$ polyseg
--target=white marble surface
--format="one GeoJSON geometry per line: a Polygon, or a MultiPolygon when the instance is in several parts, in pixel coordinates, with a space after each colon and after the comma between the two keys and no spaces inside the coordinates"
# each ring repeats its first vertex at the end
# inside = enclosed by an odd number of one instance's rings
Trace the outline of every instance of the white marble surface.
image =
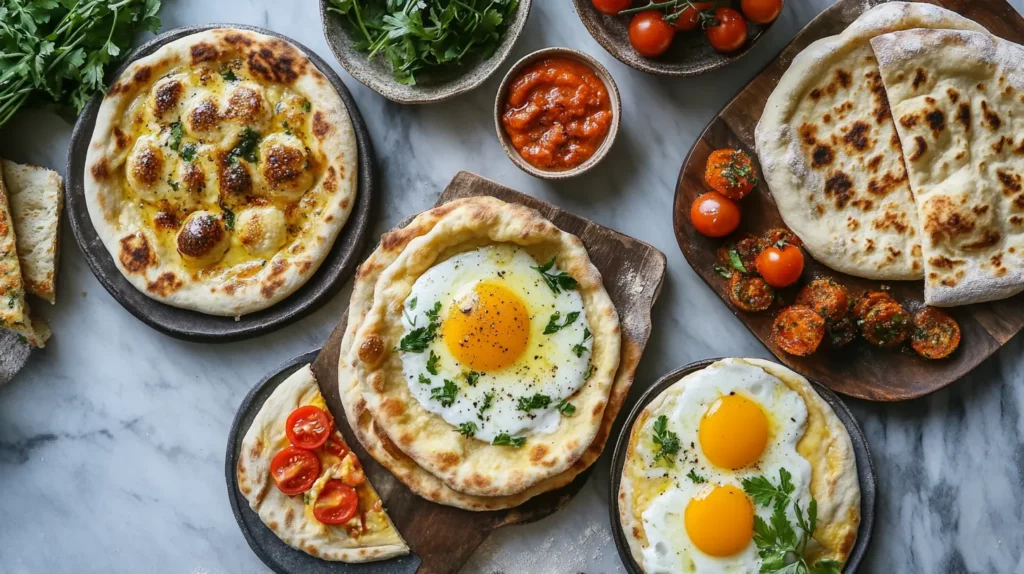
{"type": "MultiPolygon", "coordinates": [[[[253,384],[279,363],[324,342],[345,307],[350,284],[319,312],[276,333],[242,343],[219,345],[187,344],[156,333],[123,310],[94,279],[65,226],[58,305],[39,306],[54,328],[54,339],[0,395],[0,573],[114,572],[206,573],[267,571],[245,542],[231,515],[223,476],[226,435],[237,405],[253,384]]],[[[624,129],[609,159],[587,176],[562,184],[543,183],[520,172],[505,157],[495,137],[491,112],[498,76],[465,98],[429,107],[404,107],[389,103],[341,72],[369,125],[382,175],[373,231],[378,234],[407,215],[426,209],[457,170],[470,169],[658,246],[668,257],[668,275],[656,313],[655,330],[638,374],[632,398],[664,372],[697,359],[727,355],[771,356],[688,267],[673,238],[670,217],[674,185],[682,158],[711,117],[829,1],[789,0],[779,22],[751,55],[727,69],[695,79],[663,79],[633,71],[607,55],[587,33],[567,0],[539,0],[513,57],[547,46],[570,46],[592,53],[609,68],[623,93],[624,129]]],[[[874,540],[864,572],[1024,572],[1024,344],[1019,336],[965,380],[926,399],[892,405],[848,401],[870,439],[878,472],[880,494],[874,540]]],[[[607,503],[607,454],[585,489],[566,510],[537,523],[500,531],[475,554],[465,572],[624,572],[611,540],[607,503]]],[[[334,63],[321,32],[316,0],[165,0],[165,27],[221,21],[262,25],[293,37],[334,63]]],[[[0,154],[62,169],[71,126],[45,113],[24,113],[0,134],[0,154]]],[[[1011,0],[1023,12],[1024,0],[1011,0]]]]}

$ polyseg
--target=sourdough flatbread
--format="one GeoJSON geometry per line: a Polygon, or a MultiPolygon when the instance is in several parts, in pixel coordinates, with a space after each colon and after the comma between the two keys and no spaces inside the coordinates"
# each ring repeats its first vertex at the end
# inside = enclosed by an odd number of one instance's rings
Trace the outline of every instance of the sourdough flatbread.
{"type": "MultiPolygon", "coordinates": [[[[860,488],[852,442],[844,425],[829,405],[817,393],[805,378],[781,365],[759,359],[729,358],[710,365],[705,369],[742,366],[761,368],[801,396],[807,408],[807,420],[804,434],[797,444],[797,452],[811,464],[810,494],[816,499],[818,520],[809,554],[811,561],[827,558],[845,562],[854,546],[860,521],[860,488]]],[[[663,491],[666,479],[650,472],[641,450],[642,431],[649,420],[670,411],[694,373],[675,383],[659,395],[641,411],[631,429],[618,494],[620,521],[632,555],[638,564],[643,564],[642,551],[648,544],[641,515],[653,498],[663,491]]]]}
{"type": "MultiPolygon", "coordinates": [[[[422,215],[407,228],[384,235],[382,249],[391,262],[381,271],[373,293],[373,303],[354,336],[348,361],[375,426],[415,463],[438,478],[451,490],[480,497],[514,496],[566,471],[582,458],[604,429],[603,419],[619,360],[620,335],[617,315],[579,239],[562,232],[533,210],[484,196],[450,203],[422,215]],[[425,410],[410,394],[403,376],[400,356],[392,350],[402,336],[401,309],[415,279],[435,263],[463,251],[494,243],[512,243],[524,248],[539,261],[557,256],[560,266],[577,279],[594,339],[592,358],[593,374],[571,400],[578,414],[561,420],[555,433],[529,436],[523,448],[496,446],[460,435],[440,417],[425,410]]],[[[351,394],[343,389],[343,397],[350,395],[345,408],[355,411],[351,394]]],[[[373,269],[362,267],[357,283],[373,269]]]]}
{"type": "Polygon", "coordinates": [[[354,376],[357,354],[352,353],[352,343],[372,304],[375,286],[381,274],[397,257],[408,243],[431,230],[450,210],[450,206],[421,213],[401,231],[386,234],[378,247],[358,269],[348,312],[348,322],[340,347],[338,377],[340,394],[348,423],[367,451],[397,478],[418,495],[434,502],[473,511],[489,511],[515,507],[536,496],[565,486],[595,462],[602,452],[611,431],[611,426],[628,392],[636,368],[637,358],[630,345],[623,345],[620,366],[614,381],[598,434],[582,456],[566,471],[546,479],[517,494],[501,496],[476,496],[463,493],[451,488],[438,478],[418,465],[398,447],[374,421],[361,392],[358,379],[354,376]]]}
{"type": "MultiPolygon", "coordinates": [[[[322,524],[314,517],[311,506],[324,482],[344,472],[345,461],[339,459],[331,466],[323,466],[320,479],[303,495],[287,496],[277,488],[270,474],[270,463],[275,454],[290,444],[285,433],[285,423],[290,413],[299,406],[312,405],[325,409],[324,401],[309,365],[305,365],[277,387],[258,412],[242,442],[237,471],[239,488],[264,523],[288,545],[322,559],[347,562],[370,562],[407,554],[409,549],[380,505],[380,499],[367,479],[356,488],[359,495],[359,513],[348,523],[336,525],[322,524]]],[[[336,430],[336,440],[343,442],[336,430]]],[[[325,459],[321,454],[322,466],[325,459]]]]}
{"type": "Polygon", "coordinates": [[[134,61],[114,84],[103,101],[88,152],[84,193],[93,225],[121,272],[140,291],[163,303],[215,315],[236,316],[264,309],[292,294],[316,272],[350,214],[356,192],[357,150],[353,128],[344,104],[326,77],[290,42],[250,31],[227,28],[201,32],[169,43],[150,56],[134,61]]]}
{"type": "Polygon", "coordinates": [[[18,242],[8,199],[9,194],[0,171],[0,298],[0,326],[15,332],[24,338],[27,342],[36,347],[42,348],[51,335],[49,328],[41,319],[32,317],[25,295],[22,273],[18,255],[18,242]]]}
{"type": "Polygon", "coordinates": [[[39,166],[19,164],[6,159],[0,160],[4,180],[7,188],[14,226],[17,238],[17,249],[26,291],[53,304],[56,296],[56,279],[59,257],[59,238],[60,218],[63,207],[63,179],[54,171],[39,166]]]}
{"type": "Polygon", "coordinates": [[[878,59],[907,162],[911,188],[915,194],[922,223],[926,304],[946,307],[1002,299],[1024,290],[1024,48],[986,33],[945,30],[912,30],[876,37],[870,42],[878,59]]]}
{"type": "Polygon", "coordinates": [[[867,11],[841,34],[816,41],[797,56],[770,97],[754,134],[762,171],[784,221],[802,240],[812,257],[834,269],[851,275],[880,280],[905,280],[924,276],[917,209],[908,182],[903,157],[877,64],[869,42],[871,38],[889,32],[913,28],[947,28],[985,30],[977,24],[950,11],[929,4],[889,2],[867,11]]]}

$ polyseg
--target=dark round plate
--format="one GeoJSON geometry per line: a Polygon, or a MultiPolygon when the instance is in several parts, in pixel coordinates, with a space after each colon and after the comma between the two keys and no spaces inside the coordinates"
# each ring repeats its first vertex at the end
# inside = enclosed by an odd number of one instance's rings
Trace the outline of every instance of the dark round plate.
{"type": "MultiPolygon", "coordinates": [[[[600,13],[595,9],[591,0],[573,0],[573,4],[584,25],[597,42],[608,52],[620,61],[640,71],[662,76],[694,76],[720,68],[742,57],[762,38],[774,22],[764,25],[748,23],[748,40],[740,50],[727,54],[718,53],[707,40],[706,35],[699,30],[677,33],[668,51],[660,56],[653,58],[644,57],[634,50],[629,41],[628,28],[631,16],[611,16],[600,13]]],[[[739,1],[731,2],[733,8],[739,9],[739,1]]],[[[634,2],[635,6],[641,6],[642,2],[634,2]]]]}
{"type": "Polygon", "coordinates": [[[235,518],[246,540],[253,551],[270,569],[279,574],[339,574],[373,573],[378,574],[412,574],[420,567],[420,559],[412,554],[384,561],[358,564],[325,561],[288,546],[269,529],[252,509],[238,487],[236,470],[242,441],[253,420],[267,399],[280,384],[301,367],[314,361],[321,350],[316,349],[286,362],[257,384],[243,400],[236,414],[229,432],[225,460],[225,474],[230,504],[235,518]]]}
{"type": "MultiPolygon", "coordinates": [[[[861,494],[861,520],[856,541],[843,571],[849,574],[856,572],[865,554],[872,534],[874,519],[877,481],[869,447],[866,438],[852,414],[836,394],[818,383],[811,381],[815,390],[833,409],[848,431],[853,445],[861,494]]],[[[645,392],[630,413],[617,440],[611,464],[610,489],[610,513],[616,547],[623,563],[630,574],[643,574],[643,571],[633,558],[619,518],[618,496],[624,459],[633,425],[640,412],[659,394],[688,374],[698,371],[721,359],[707,359],[686,365],[664,376],[645,392]]]]}
{"type": "Polygon", "coordinates": [[[84,178],[86,157],[102,98],[99,94],[92,99],[75,124],[69,149],[66,173],[68,180],[65,196],[72,231],[91,269],[105,289],[130,313],[148,325],[175,338],[203,342],[227,342],[249,338],[275,330],[312,312],[332,297],[353,271],[366,240],[374,192],[375,168],[370,137],[355,101],[336,73],[321,58],[295,40],[258,27],[232,24],[211,24],[173,29],[158,36],[136,49],[112,77],[119,77],[130,62],[151,54],[167,43],[195,33],[215,28],[232,27],[278,37],[290,42],[307,55],[316,68],[324,74],[341,97],[349,112],[357,140],[359,177],[356,201],[349,218],[319,269],[305,284],[284,300],[266,309],[243,316],[239,319],[205,314],[164,304],[148,297],[132,285],[122,274],[96,232],[89,215],[84,196],[84,178]]]}

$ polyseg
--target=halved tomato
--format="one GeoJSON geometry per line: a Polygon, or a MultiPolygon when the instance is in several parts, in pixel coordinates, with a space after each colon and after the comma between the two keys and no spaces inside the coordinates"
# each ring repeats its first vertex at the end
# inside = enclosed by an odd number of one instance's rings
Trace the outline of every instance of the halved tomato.
{"type": "Polygon", "coordinates": [[[341,440],[332,435],[323,446],[324,450],[329,453],[339,458],[344,458],[348,450],[341,440]]]}
{"type": "Polygon", "coordinates": [[[277,453],[271,461],[270,473],[280,491],[289,496],[299,494],[309,489],[319,477],[321,468],[318,458],[312,452],[293,446],[289,446],[277,453]]]}
{"type": "Polygon", "coordinates": [[[316,519],[325,524],[341,524],[349,521],[357,512],[359,500],[356,490],[352,487],[337,479],[333,479],[326,482],[313,507],[313,512],[316,519]]]}
{"type": "Polygon", "coordinates": [[[311,450],[319,447],[326,443],[332,431],[331,420],[323,410],[315,406],[307,405],[298,408],[291,413],[286,422],[285,431],[290,442],[297,447],[311,450]]]}

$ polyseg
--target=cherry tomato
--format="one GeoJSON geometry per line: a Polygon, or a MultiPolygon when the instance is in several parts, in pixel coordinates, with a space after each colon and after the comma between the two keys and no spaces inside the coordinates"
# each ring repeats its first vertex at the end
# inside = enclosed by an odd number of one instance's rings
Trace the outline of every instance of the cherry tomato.
{"type": "Polygon", "coordinates": [[[343,458],[348,451],[347,447],[344,444],[340,437],[331,436],[323,446],[325,451],[339,458],[343,458]]]}
{"type": "Polygon", "coordinates": [[[771,246],[761,252],[756,261],[757,270],[769,285],[779,288],[786,287],[793,284],[799,279],[804,267],[804,258],[800,249],[790,244],[782,248],[771,246]]]}
{"type": "Polygon", "coordinates": [[[592,2],[595,8],[600,12],[607,15],[614,15],[630,7],[632,3],[632,0],[593,0],[592,2]]]}
{"type": "Polygon", "coordinates": [[[720,6],[715,12],[715,24],[706,28],[707,37],[714,48],[720,52],[726,53],[736,51],[746,43],[747,35],[747,25],[742,15],[736,10],[720,6]]]}
{"type": "Polygon", "coordinates": [[[311,450],[322,446],[328,439],[332,430],[330,419],[322,409],[312,405],[306,405],[294,410],[287,419],[285,430],[289,441],[297,447],[311,450]]]}
{"type": "Polygon", "coordinates": [[[629,38],[634,49],[643,56],[654,57],[663,54],[671,45],[676,29],[673,25],[665,21],[663,13],[654,10],[637,13],[631,21],[629,27],[629,38]]]}
{"type": "Polygon", "coordinates": [[[313,507],[313,512],[316,519],[325,524],[341,524],[349,521],[357,512],[359,500],[356,490],[352,487],[345,484],[340,480],[334,479],[326,482],[313,507]]]}
{"type": "Polygon", "coordinates": [[[782,9],[782,4],[783,0],[741,0],[741,10],[746,19],[753,23],[760,24],[766,24],[776,20],[782,9]]]}
{"type": "Polygon", "coordinates": [[[691,207],[691,220],[697,231],[709,237],[722,237],[730,234],[737,228],[740,222],[740,211],[736,203],[717,192],[712,191],[699,196],[691,207]]]}
{"type": "Polygon", "coordinates": [[[675,21],[676,28],[682,31],[690,31],[697,27],[701,22],[701,13],[709,10],[714,6],[714,2],[692,2],[680,11],[678,17],[675,21]]]}
{"type": "Polygon", "coordinates": [[[280,491],[289,496],[299,494],[306,491],[312,486],[319,476],[321,468],[318,458],[312,452],[293,446],[289,446],[277,453],[272,460],[270,468],[272,477],[280,491]]]}
{"type": "Polygon", "coordinates": [[[720,149],[711,153],[708,158],[705,171],[705,179],[711,187],[731,199],[738,200],[746,196],[754,187],[757,181],[757,174],[750,157],[746,152],[731,149],[720,149]]]}

